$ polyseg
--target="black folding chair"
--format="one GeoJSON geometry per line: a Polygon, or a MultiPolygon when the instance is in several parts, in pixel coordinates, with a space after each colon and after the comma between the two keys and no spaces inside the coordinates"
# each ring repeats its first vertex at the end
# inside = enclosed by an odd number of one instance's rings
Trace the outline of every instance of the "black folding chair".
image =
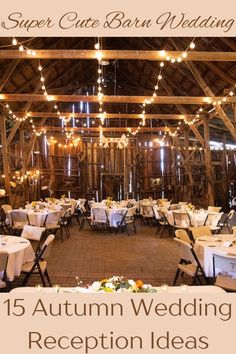
{"type": "Polygon", "coordinates": [[[34,262],[28,262],[24,264],[23,264],[21,272],[22,274],[26,274],[24,279],[22,283],[22,286],[26,286],[29,280],[32,275],[40,275],[41,280],[44,287],[46,287],[46,284],[45,277],[50,287],[52,287],[52,283],[51,283],[47,269],[47,258],[49,257],[53,241],[54,241],[55,237],[55,235],[51,234],[46,237],[47,238],[37,254],[36,254],[34,262]]]}

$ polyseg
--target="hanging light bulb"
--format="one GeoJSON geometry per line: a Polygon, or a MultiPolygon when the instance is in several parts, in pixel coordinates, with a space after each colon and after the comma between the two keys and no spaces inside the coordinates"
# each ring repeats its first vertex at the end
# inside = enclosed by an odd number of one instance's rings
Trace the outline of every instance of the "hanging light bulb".
{"type": "Polygon", "coordinates": [[[13,37],[12,43],[13,45],[17,45],[17,40],[14,38],[13,37]]]}
{"type": "Polygon", "coordinates": [[[190,45],[190,49],[194,49],[195,47],[195,46],[194,42],[191,42],[190,45]]]}

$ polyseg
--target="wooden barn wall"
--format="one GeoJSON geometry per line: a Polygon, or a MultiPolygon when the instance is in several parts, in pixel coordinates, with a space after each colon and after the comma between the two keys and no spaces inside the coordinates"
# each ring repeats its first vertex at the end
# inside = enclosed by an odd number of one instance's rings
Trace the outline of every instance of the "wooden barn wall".
{"type": "MultiPolygon", "coordinates": [[[[191,202],[200,208],[209,205],[206,197],[208,184],[204,151],[199,148],[186,154],[183,149],[181,157],[180,151],[171,144],[162,147],[149,137],[134,137],[125,149],[118,149],[115,143],[110,143],[110,148],[105,149],[100,147],[98,138],[84,138],[75,146],[65,145],[63,141],[59,138],[55,144],[46,145],[43,135],[36,140],[34,151],[40,151],[39,155],[31,152],[27,166],[23,166],[24,156],[24,146],[20,140],[10,145],[8,153],[10,162],[11,180],[16,181],[17,175],[21,175],[23,170],[28,171],[40,170],[39,178],[29,177],[15,189],[11,189],[15,205],[23,205],[26,200],[30,201],[50,195],[57,197],[66,194],[76,198],[81,197],[92,198],[100,200],[109,196],[118,199],[132,197],[140,199],[149,197],[156,198],[166,197],[174,202],[183,201],[191,202]],[[187,167],[182,157],[186,156],[190,156],[187,167]],[[190,183],[189,173],[194,183],[190,183]],[[48,189],[41,189],[47,185],[48,189]]],[[[229,206],[229,199],[236,195],[236,152],[232,150],[211,150],[213,177],[215,204],[221,206],[226,210],[229,206]]]]}

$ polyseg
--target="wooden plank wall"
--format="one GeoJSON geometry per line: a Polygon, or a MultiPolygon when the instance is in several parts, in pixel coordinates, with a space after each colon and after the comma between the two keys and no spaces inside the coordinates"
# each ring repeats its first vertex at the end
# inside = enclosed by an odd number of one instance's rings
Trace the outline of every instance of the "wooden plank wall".
{"type": "MultiPolygon", "coordinates": [[[[204,151],[199,149],[190,153],[189,166],[194,183],[192,188],[189,183],[189,178],[178,151],[172,145],[162,147],[149,137],[142,136],[133,138],[125,149],[119,150],[115,143],[111,143],[109,149],[100,148],[98,138],[83,138],[77,146],[64,146],[63,140],[58,139],[57,144],[52,144],[47,147],[47,154],[45,154],[45,145],[42,137],[38,138],[37,144],[34,150],[39,150],[40,154],[31,153],[27,170],[40,170],[40,175],[38,179],[28,177],[16,190],[12,190],[14,203],[18,205],[24,204],[26,198],[25,189],[29,189],[28,199],[33,200],[43,197],[51,191],[56,198],[69,192],[72,197],[97,198],[101,199],[111,195],[114,199],[120,199],[128,197],[140,198],[156,198],[165,197],[174,201],[188,201],[200,207],[208,206],[208,201],[206,197],[208,180],[207,182],[204,151]],[[70,177],[68,173],[68,163],[69,155],[71,160],[70,177]],[[48,186],[48,190],[43,192],[40,187],[48,186]],[[161,164],[161,153],[164,157],[164,165],[161,164]],[[149,145],[151,140],[153,144],[149,145]]],[[[226,210],[229,204],[229,198],[236,195],[236,152],[227,150],[212,151],[213,180],[215,195],[215,205],[220,205],[226,210]]],[[[22,148],[19,141],[10,146],[8,151],[11,168],[11,177],[18,171],[22,170],[22,148]]]]}

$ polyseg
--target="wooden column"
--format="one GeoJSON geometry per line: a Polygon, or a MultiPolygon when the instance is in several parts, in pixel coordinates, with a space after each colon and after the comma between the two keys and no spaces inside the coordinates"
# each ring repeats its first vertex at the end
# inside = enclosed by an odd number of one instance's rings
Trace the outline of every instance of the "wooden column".
{"type": "Polygon", "coordinates": [[[221,185],[223,193],[222,198],[222,203],[223,201],[222,207],[225,211],[226,210],[229,208],[229,188],[228,169],[228,156],[226,148],[226,136],[224,133],[222,137],[223,147],[222,161],[222,165],[224,172],[223,174],[222,172],[221,179],[222,183],[221,185]]]}
{"type": "Polygon", "coordinates": [[[3,172],[5,176],[5,186],[6,194],[9,195],[9,201],[11,204],[11,197],[10,178],[10,167],[8,153],[7,145],[6,128],[6,120],[4,115],[2,114],[1,113],[0,120],[1,140],[2,149],[1,147],[2,152],[3,168],[3,172]]]}
{"type": "Polygon", "coordinates": [[[124,163],[124,185],[123,189],[124,193],[124,198],[125,200],[128,196],[128,186],[127,179],[128,181],[127,176],[127,153],[126,149],[127,150],[125,146],[124,148],[124,161],[123,159],[124,163]]]}
{"type": "Polygon", "coordinates": [[[209,124],[207,120],[204,120],[204,132],[205,146],[204,150],[205,156],[206,172],[207,182],[207,194],[208,204],[213,206],[214,204],[215,199],[214,196],[214,176],[212,168],[211,154],[210,145],[209,143],[210,139],[209,124]]]}
{"type": "MultiPolygon", "coordinates": [[[[23,176],[26,174],[27,170],[27,152],[25,148],[25,143],[24,130],[20,130],[20,147],[21,151],[22,167],[22,174],[23,176]]],[[[25,201],[29,201],[29,190],[28,179],[27,179],[23,181],[24,191],[24,197],[25,201]]]]}

